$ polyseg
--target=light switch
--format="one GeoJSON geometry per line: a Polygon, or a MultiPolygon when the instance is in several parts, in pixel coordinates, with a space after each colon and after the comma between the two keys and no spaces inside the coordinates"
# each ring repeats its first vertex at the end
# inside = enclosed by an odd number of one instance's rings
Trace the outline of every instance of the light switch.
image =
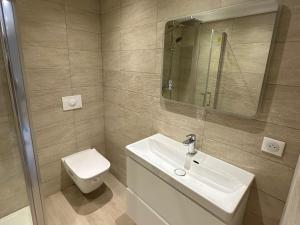
{"type": "Polygon", "coordinates": [[[68,96],[62,97],[63,109],[65,111],[72,110],[80,108],[82,108],[82,102],[81,95],[76,95],[72,96],[68,96]]]}

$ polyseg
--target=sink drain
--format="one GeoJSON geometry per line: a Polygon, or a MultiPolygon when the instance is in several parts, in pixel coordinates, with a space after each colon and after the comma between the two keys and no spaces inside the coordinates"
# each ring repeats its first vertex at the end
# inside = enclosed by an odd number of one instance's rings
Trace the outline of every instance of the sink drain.
{"type": "Polygon", "coordinates": [[[181,176],[185,176],[186,175],[186,171],[182,169],[178,169],[180,168],[176,169],[175,168],[174,172],[176,175],[181,176]]]}

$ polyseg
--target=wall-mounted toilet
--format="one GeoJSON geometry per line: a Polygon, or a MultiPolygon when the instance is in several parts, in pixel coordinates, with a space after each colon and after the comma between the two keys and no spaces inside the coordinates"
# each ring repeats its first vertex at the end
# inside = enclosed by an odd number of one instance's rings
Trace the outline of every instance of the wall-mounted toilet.
{"type": "Polygon", "coordinates": [[[70,176],[79,189],[84,193],[89,193],[93,191],[99,187],[103,184],[105,174],[107,173],[110,167],[110,162],[104,157],[95,149],[88,149],[83,151],[73,154],[63,158],[62,159],[63,164],[67,172],[70,176]]]}

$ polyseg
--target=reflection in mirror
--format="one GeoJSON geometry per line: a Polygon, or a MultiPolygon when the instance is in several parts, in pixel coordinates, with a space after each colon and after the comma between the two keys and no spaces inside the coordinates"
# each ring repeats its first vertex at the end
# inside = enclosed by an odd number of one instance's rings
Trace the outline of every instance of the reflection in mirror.
{"type": "Polygon", "coordinates": [[[196,17],[173,20],[166,23],[165,30],[162,87],[162,96],[168,99],[187,103],[207,108],[226,113],[239,115],[247,117],[252,117],[256,114],[259,103],[269,56],[277,13],[273,11],[269,12],[232,18],[220,19],[217,10],[213,13],[217,15],[218,21],[202,21],[196,17]]]}

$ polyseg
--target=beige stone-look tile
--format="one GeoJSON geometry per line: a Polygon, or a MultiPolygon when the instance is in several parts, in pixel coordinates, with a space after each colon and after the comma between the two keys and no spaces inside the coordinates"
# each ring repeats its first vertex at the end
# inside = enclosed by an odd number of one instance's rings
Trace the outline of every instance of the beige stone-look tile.
{"type": "Polygon", "coordinates": [[[27,192],[25,189],[24,191],[16,192],[14,196],[10,198],[5,199],[4,201],[2,200],[0,200],[0,204],[1,210],[0,214],[1,218],[16,211],[16,209],[19,209],[29,205],[28,201],[27,192]]]}
{"type": "Polygon", "coordinates": [[[70,140],[72,141],[61,143],[63,144],[58,144],[44,148],[40,149],[37,151],[38,155],[39,163],[40,166],[46,166],[47,164],[59,161],[61,161],[61,158],[69,155],[76,152],[76,141],[74,140],[70,140]]]}
{"type": "Polygon", "coordinates": [[[101,24],[101,32],[104,33],[113,31],[120,30],[121,22],[121,9],[116,9],[112,11],[101,15],[101,20],[100,18],[101,24]]]}
{"type": "Polygon", "coordinates": [[[300,42],[286,42],[284,43],[277,43],[274,47],[274,52],[272,56],[272,60],[270,66],[274,68],[273,69],[274,71],[278,71],[280,69],[299,70],[300,68],[300,64],[298,63],[300,59],[300,57],[298,53],[300,50],[300,42]]]}
{"type": "Polygon", "coordinates": [[[273,67],[269,69],[271,70],[270,71],[268,75],[268,83],[270,84],[274,84],[292,86],[300,86],[300,69],[295,70],[291,70],[287,68],[286,69],[282,68],[279,68],[279,70],[273,67]]]}
{"type": "Polygon", "coordinates": [[[268,85],[263,100],[262,106],[259,112],[258,116],[259,120],[271,122],[280,125],[288,126],[289,127],[299,129],[300,127],[300,117],[299,113],[300,107],[300,100],[294,97],[300,95],[300,87],[287,86],[275,85],[268,85]]]}
{"type": "Polygon", "coordinates": [[[100,32],[100,28],[99,15],[96,13],[92,13],[72,8],[67,8],[66,20],[68,29],[81,30],[95,33],[99,33],[100,32]]]}
{"type": "Polygon", "coordinates": [[[136,50],[132,51],[121,51],[121,69],[127,71],[145,72],[150,73],[155,73],[156,65],[156,51],[154,50],[136,50]]]}
{"type": "Polygon", "coordinates": [[[65,0],[68,7],[71,7],[87,11],[99,13],[100,9],[100,1],[98,0],[83,0],[85,1],[79,0],[65,0]]]}
{"type": "Polygon", "coordinates": [[[72,86],[73,88],[80,87],[97,86],[101,85],[102,79],[102,70],[98,68],[72,68],[71,71],[71,78],[72,86]]]}
{"type": "Polygon", "coordinates": [[[54,179],[60,179],[60,176],[62,168],[62,164],[60,160],[56,160],[56,161],[48,163],[49,164],[42,165],[40,166],[41,182],[44,183],[54,179]]]}
{"type": "Polygon", "coordinates": [[[297,161],[297,157],[300,152],[297,146],[299,145],[300,140],[299,135],[300,131],[295,129],[290,128],[269,123],[246,119],[238,118],[231,116],[220,115],[211,113],[206,113],[206,119],[204,137],[208,139],[219,141],[225,145],[232,146],[256,155],[256,156],[280,163],[290,167],[295,167],[297,161]],[[264,136],[270,137],[274,139],[285,141],[287,144],[282,158],[277,158],[261,152],[261,146],[264,136]],[[237,137],[234,139],[231,137],[237,137]]]}
{"type": "Polygon", "coordinates": [[[156,47],[160,49],[163,49],[164,43],[164,38],[165,26],[165,22],[159,22],[157,23],[156,36],[156,47]]]}
{"type": "Polygon", "coordinates": [[[56,68],[36,69],[32,68],[25,71],[26,73],[27,82],[29,90],[36,90],[53,89],[53,88],[57,89],[61,89],[65,88],[69,89],[71,87],[70,78],[70,73],[68,69],[60,68],[56,68]]]}
{"type": "Polygon", "coordinates": [[[113,51],[109,52],[104,52],[102,53],[103,67],[104,70],[117,71],[119,71],[121,68],[121,55],[119,51],[113,51]]]}
{"type": "Polygon", "coordinates": [[[232,164],[255,174],[255,184],[257,188],[282,201],[285,201],[288,193],[290,184],[294,170],[281,164],[273,162],[249,153],[227,144],[223,144],[217,140],[209,139],[204,137],[203,149],[201,150],[208,154],[223,160],[232,164]]]}
{"type": "Polygon", "coordinates": [[[137,3],[139,0],[121,0],[121,6],[123,7],[127,6],[131,4],[137,3]]]}
{"type": "Polygon", "coordinates": [[[152,107],[155,100],[153,97],[134,92],[123,90],[105,88],[104,95],[105,98],[107,102],[109,102],[120,105],[124,108],[140,113],[149,113],[152,107]]]}
{"type": "Polygon", "coordinates": [[[25,66],[26,69],[33,68],[51,68],[55,67],[66,68],[68,67],[68,53],[66,49],[49,48],[43,47],[24,46],[23,49],[24,62],[25,66]]]}
{"type": "Polygon", "coordinates": [[[37,131],[46,127],[55,125],[56,124],[68,124],[74,122],[73,113],[73,111],[63,111],[62,107],[58,107],[60,108],[51,108],[44,110],[33,111],[31,114],[32,121],[34,129],[37,131]]]}
{"type": "Polygon", "coordinates": [[[280,42],[291,41],[300,41],[300,29],[298,23],[300,19],[300,7],[296,8],[293,7],[289,8],[285,6],[286,7],[282,7],[281,14],[279,21],[278,28],[278,32],[276,38],[276,40],[280,42]]]}
{"type": "Polygon", "coordinates": [[[75,134],[75,128],[73,123],[69,124],[60,124],[52,126],[46,127],[36,132],[35,131],[36,144],[38,149],[39,149],[51,146],[56,144],[60,144],[74,140],[75,134]]]}
{"type": "Polygon", "coordinates": [[[124,28],[121,32],[121,49],[124,50],[148,49],[154,49],[156,46],[156,24],[154,23],[152,24],[146,25],[125,29],[124,28]]]}
{"type": "Polygon", "coordinates": [[[178,0],[158,0],[158,21],[175,18],[176,17],[184,16],[202,11],[205,11],[221,7],[221,1],[217,0],[205,0],[201,1],[195,0],[186,1],[178,0]]]}
{"type": "Polygon", "coordinates": [[[117,51],[121,49],[121,33],[118,31],[115,31],[111,32],[103,33],[101,37],[102,39],[102,51],[117,51]]]}
{"type": "Polygon", "coordinates": [[[256,214],[257,217],[261,218],[264,224],[269,225],[274,224],[278,224],[280,220],[284,206],[284,202],[281,201],[275,198],[274,198],[266,193],[256,189],[257,188],[252,188],[249,197],[247,209],[246,211],[251,213],[256,214]]]}
{"type": "Polygon", "coordinates": [[[104,143],[104,119],[103,117],[99,117],[97,118],[91,118],[89,119],[76,122],[75,126],[76,132],[77,145],[79,146],[82,145],[83,141],[85,143],[87,139],[89,139],[92,137],[97,137],[97,143],[102,144],[100,143],[104,143]]]}
{"type": "MultiPolygon", "coordinates": [[[[246,212],[244,216],[243,225],[264,225],[263,220],[262,222],[262,218],[255,214],[254,213],[246,212]]],[[[271,224],[274,225],[276,224],[271,224]]],[[[268,225],[270,225],[269,223],[268,225]]]]}
{"type": "Polygon", "coordinates": [[[65,96],[69,96],[73,94],[72,93],[71,89],[46,89],[42,90],[38,90],[32,91],[29,93],[30,103],[30,107],[31,111],[35,111],[42,110],[57,108],[62,108],[62,102],[61,97],[65,96]]]}
{"type": "MultiPolygon", "coordinates": [[[[27,196],[25,193],[26,191],[26,187],[25,180],[24,176],[22,172],[19,173],[9,178],[2,178],[1,182],[1,191],[2,193],[0,198],[0,202],[4,200],[8,200],[10,198],[14,197],[17,193],[21,193],[26,195],[27,196]]],[[[18,205],[16,201],[16,206],[18,205]]],[[[20,161],[19,163],[21,163],[20,161]]]]}
{"type": "Polygon", "coordinates": [[[150,0],[142,0],[132,4],[131,4],[122,8],[121,21],[121,27],[122,29],[134,26],[141,25],[145,25],[150,24],[156,22],[157,6],[157,5],[156,1],[150,0]]]}
{"type": "Polygon", "coordinates": [[[105,155],[105,142],[104,140],[100,140],[99,142],[99,135],[93,136],[89,135],[91,136],[85,137],[87,138],[82,139],[77,143],[77,147],[78,151],[81,151],[87,149],[94,148],[103,155],[105,155]]]}
{"type": "Polygon", "coordinates": [[[102,63],[100,53],[98,52],[86,51],[70,50],[69,53],[70,67],[71,65],[72,70],[76,68],[100,68],[102,67],[102,63]]]}
{"type": "Polygon", "coordinates": [[[20,0],[22,1],[17,1],[16,4],[17,15],[22,25],[22,21],[26,21],[29,20],[34,22],[45,23],[45,24],[49,23],[54,24],[63,28],[65,28],[66,27],[64,6],[62,5],[46,1],[34,0],[27,1],[25,0],[20,0]]]}
{"type": "Polygon", "coordinates": [[[156,74],[133,72],[121,71],[123,72],[117,71],[110,71],[104,70],[104,85],[107,87],[116,88],[131,91],[143,93],[152,96],[157,97],[159,96],[160,88],[160,77],[156,74]]]}
{"type": "Polygon", "coordinates": [[[151,115],[143,113],[139,113],[126,109],[125,109],[118,105],[107,102],[105,105],[105,119],[106,129],[110,130],[110,132],[118,132],[123,135],[136,141],[151,135],[153,130],[151,128],[152,124],[151,119],[151,115]]]}
{"type": "Polygon", "coordinates": [[[200,133],[197,133],[194,129],[190,129],[190,127],[178,127],[177,124],[174,124],[166,122],[162,120],[153,120],[153,133],[161,133],[180,142],[186,140],[186,135],[190,134],[191,133],[196,134],[197,138],[196,146],[198,149],[200,145],[201,146],[203,141],[202,134],[202,130],[201,132],[199,128],[200,133]]]}
{"type": "Polygon", "coordinates": [[[98,224],[113,225],[117,224],[124,225],[134,225],[134,223],[126,214],[126,187],[121,184],[118,180],[109,173],[108,173],[104,181],[106,188],[102,190],[100,189],[92,198],[82,194],[75,185],[65,189],[61,192],[56,193],[50,196],[45,200],[46,213],[49,224],[50,220],[52,225],[58,225],[62,224],[67,225],[85,225],[98,224]]]}
{"type": "Polygon", "coordinates": [[[22,21],[20,27],[21,39],[24,46],[28,45],[33,46],[47,47],[62,48],[66,48],[67,46],[67,35],[66,30],[64,27],[57,25],[53,23],[46,24],[34,21],[28,20],[29,21],[24,20],[26,21],[22,21]]]}
{"type": "Polygon", "coordinates": [[[76,88],[72,88],[72,94],[75,95],[81,94],[82,95],[82,99],[83,103],[85,103],[97,101],[103,101],[103,86],[101,85],[97,86],[81,87],[76,88]]]}
{"type": "Polygon", "coordinates": [[[121,0],[101,0],[101,13],[106,13],[111,11],[115,9],[119,9],[121,6],[121,0]]]}
{"type": "Polygon", "coordinates": [[[75,122],[79,122],[85,120],[95,118],[99,118],[104,116],[104,103],[99,101],[100,102],[89,102],[82,105],[84,106],[80,109],[74,111],[74,114],[75,122]]]}
{"type": "Polygon", "coordinates": [[[93,33],[77,30],[72,30],[68,29],[68,48],[74,50],[94,51],[99,51],[100,47],[99,34],[93,33]]]}

